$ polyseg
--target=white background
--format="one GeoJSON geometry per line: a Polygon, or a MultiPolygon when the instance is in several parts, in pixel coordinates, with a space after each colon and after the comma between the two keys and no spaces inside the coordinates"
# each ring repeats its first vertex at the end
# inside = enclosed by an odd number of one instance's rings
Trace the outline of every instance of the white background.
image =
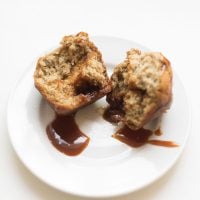
{"type": "Polygon", "coordinates": [[[184,84],[189,98],[192,110],[192,125],[189,140],[181,157],[175,166],[163,177],[160,180],[148,187],[135,193],[115,199],[152,200],[200,199],[200,98],[200,61],[200,1],[191,0],[187,1],[181,0],[136,0],[98,0],[78,0],[69,1],[65,0],[4,1],[0,0],[0,125],[0,199],[3,200],[41,200],[57,200],[80,199],[60,192],[52,188],[40,181],[29,172],[18,159],[9,141],[6,123],[6,110],[9,92],[14,82],[36,57],[53,46],[56,46],[62,37],[66,34],[76,33],[80,31],[85,31],[92,35],[110,35],[130,39],[156,51],[162,51],[165,56],[169,58],[174,68],[184,84]]]}

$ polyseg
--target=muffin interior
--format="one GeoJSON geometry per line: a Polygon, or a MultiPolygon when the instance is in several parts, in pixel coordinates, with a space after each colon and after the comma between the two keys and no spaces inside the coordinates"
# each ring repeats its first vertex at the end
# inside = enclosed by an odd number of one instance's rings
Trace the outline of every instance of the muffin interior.
{"type": "Polygon", "coordinates": [[[113,91],[108,95],[107,99],[113,109],[120,103],[121,106],[116,108],[123,110],[124,116],[124,121],[129,127],[133,129],[137,129],[141,127],[145,122],[150,114],[158,109],[159,100],[158,97],[159,88],[161,83],[161,77],[165,68],[163,61],[163,57],[161,53],[143,52],[135,49],[131,49],[127,54],[127,59],[122,63],[118,65],[115,69],[111,79],[112,81],[113,91]]]}
{"type": "Polygon", "coordinates": [[[36,87],[42,87],[42,93],[46,95],[50,101],[63,105],[67,104],[72,109],[87,101],[90,101],[90,98],[100,95],[98,93],[106,88],[108,84],[108,79],[105,67],[100,53],[93,43],[90,42],[87,34],[82,32],[74,36],[65,36],[62,41],[60,47],[47,55],[39,59],[36,70],[34,75],[36,87]]]}

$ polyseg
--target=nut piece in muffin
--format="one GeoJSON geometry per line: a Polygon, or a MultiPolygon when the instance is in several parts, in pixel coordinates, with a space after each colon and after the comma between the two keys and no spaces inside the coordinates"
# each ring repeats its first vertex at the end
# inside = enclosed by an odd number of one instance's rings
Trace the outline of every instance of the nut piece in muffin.
{"type": "Polygon", "coordinates": [[[172,72],[171,68],[170,63],[161,53],[151,52],[142,52],[136,49],[132,49],[127,52],[127,57],[125,61],[115,67],[114,71],[111,78],[112,85],[113,89],[107,96],[107,100],[110,105],[110,109],[116,110],[121,113],[121,118],[119,118],[122,122],[130,128],[136,130],[142,127],[153,119],[159,116],[169,108],[171,103],[172,97],[172,72]]]}
{"type": "Polygon", "coordinates": [[[34,75],[34,81],[36,87],[42,95],[49,103],[58,114],[68,114],[74,112],[78,109],[93,102],[102,97],[111,91],[111,86],[102,57],[101,53],[94,44],[90,41],[87,33],[81,32],[76,35],[72,35],[66,36],[62,39],[60,47],[56,49],[50,53],[40,58],[39,57],[34,75]]]}

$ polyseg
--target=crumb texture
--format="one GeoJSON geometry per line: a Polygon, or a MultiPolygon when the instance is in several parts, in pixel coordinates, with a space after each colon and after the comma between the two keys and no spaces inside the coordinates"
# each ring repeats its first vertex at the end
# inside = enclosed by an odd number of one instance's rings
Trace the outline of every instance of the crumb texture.
{"type": "Polygon", "coordinates": [[[35,86],[55,110],[60,114],[66,114],[74,111],[81,107],[90,103],[110,92],[111,88],[104,63],[103,62],[101,54],[95,45],[90,41],[87,33],[81,32],[76,35],[72,35],[66,36],[62,39],[60,47],[56,49],[50,53],[40,58],[39,58],[34,75],[35,86]]]}
{"type": "Polygon", "coordinates": [[[112,92],[107,95],[107,100],[111,106],[115,109],[121,109],[125,113],[123,120],[126,125],[133,129],[138,129],[144,126],[148,122],[161,114],[167,109],[168,109],[171,101],[172,95],[172,73],[170,63],[161,53],[151,52],[142,52],[136,49],[132,49],[127,52],[127,57],[125,61],[115,67],[113,74],[111,78],[113,88],[112,92]]]}

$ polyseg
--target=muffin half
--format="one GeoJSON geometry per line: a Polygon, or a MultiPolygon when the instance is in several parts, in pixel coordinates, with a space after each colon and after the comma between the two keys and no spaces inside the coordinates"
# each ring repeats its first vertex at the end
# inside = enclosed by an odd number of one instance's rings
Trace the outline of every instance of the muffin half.
{"type": "Polygon", "coordinates": [[[76,35],[65,36],[61,42],[61,46],[50,53],[40,58],[39,58],[34,75],[35,86],[39,91],[42,95],[49,103],[58,114],[68,114],[74,112],[78,109],[93,102],[102,97],[111,91],[111,85],[109,79],[107,75],[106,69],[102,59],[102,55],[95,45],[90,41],[87,33],[81,32],[76,35]]]}
{"type": "Polygon", "coordinates": [[[126,124],[129,128],[134,129],[138,129],[142,127],[146,124],[153,119],[157,117],[167,110],[170,106],[172,98],[172,72],[171,68],[170,63],[161,53],[151,52],[142,52],[136,49],[132,49],[127,52],[127,57],[125,61],[115,67],[114,71],[111,78],[112,85],[113,89],[107,96],[107,100],[110,105],[110,110],[117,110],[117,113],[121,113],[121,115],[118,119],[126,124]]]}

